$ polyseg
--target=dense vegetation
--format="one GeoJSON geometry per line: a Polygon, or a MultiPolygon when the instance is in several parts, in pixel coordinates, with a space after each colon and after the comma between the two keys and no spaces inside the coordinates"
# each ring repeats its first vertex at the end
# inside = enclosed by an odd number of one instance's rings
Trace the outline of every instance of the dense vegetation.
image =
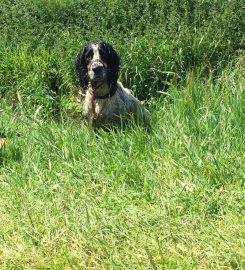
{"type": "Polygon", "coordinates": [[[245,5],[242,1],[188,0],[143,0],[139,1],[99,0],[1,0],[0,9],[0,136],[4,135],[8,138],[5,146],[0,145],[0,269],[245,269],[245,194],[244,190],[245,138],[245,63],[243,50],[245,41],[245,5]],[[120,80],[142,100],[151,112],[151,132],[146,132],[132,123],[128,130],[96,133],[81,124],[80,115],[81,107],[74,96],[79,84],[74,70],[75,55],[86,41],[101,39],[112,44],[120,54],[122,61],[120,80]]]}
{"type": "Polygon", "coordinates": [[[103,39],[113,44],[118,51],[122,59],[122,66],[121,79],[129,87],[142,99],[148,98],[165,89],[173,81],[185,80],[188,72],[194,68],[204,76],[211,71],[215,75],[236,55],[236,51],[244,44],[245,21],[243,1],[206,1],[188,0],[161,1],[157,0],[127,1],[112,0],[108,1],[73,0],[67,1],[47,0],[2,0],[0,10],[1,39],[0,44],[0,90],[3,95],[15,95],[17,90],[22,99],[25,108],[31,110],[42,104],[43,114],[60,108],[61,97],[65,93],[69,93],[75,84],[74,67],[74,59],[80,47],[90,40],[103,39]]]}

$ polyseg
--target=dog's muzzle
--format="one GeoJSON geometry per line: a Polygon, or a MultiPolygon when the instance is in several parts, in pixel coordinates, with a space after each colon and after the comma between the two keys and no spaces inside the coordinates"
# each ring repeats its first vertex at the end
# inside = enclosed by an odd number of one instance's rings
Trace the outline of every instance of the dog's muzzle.
{"type": "Polygon", "coordinates": [[[102,71],[104,67],[104,65],[100,62],[94,62],[91,66],[92,71],[97,74],[101,72],[102,72],[102,71]]]}
{"type": "Polygon", "coordinates": [[[93,81],[95,81],[104,80],[106,75],[105,71],[105,67],[104,63],[100,60],[98,59],[94,59],[90,64],[88,68],[89,72],[88,72],[90,80],[93,81]]]}
{"type": "Polygon", "coordinates": [[[103,70],[104,66],[105,65],[101,62],[103,61],[97,60],[93,60],[95,61],[91,62],[89,69],[93,71],[95,73],[99,73],[103,70]]]}

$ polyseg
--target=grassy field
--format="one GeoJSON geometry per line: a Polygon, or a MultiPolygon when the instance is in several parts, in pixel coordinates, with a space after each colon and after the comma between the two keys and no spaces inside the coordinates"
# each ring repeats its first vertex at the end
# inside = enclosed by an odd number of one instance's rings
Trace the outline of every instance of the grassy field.
{"type": "Polygon", "coordinates": [[[0,269],[188,269],[245,269],[245,91],[245,68],[244,53],[238,50],[244,42],[244,5],[239,1],[134,1],[102,1],[103,5],[97,1],[59,0],[39,1],[29,0],[11,1],[3,0],[0,9],[1,36],[0,45],[0,133],[7,135],[7,143],[0,151],[0,269]],[[151,113],[152,130],[147,132],[133,123],[125,130],[115,130],[109,133],[101,131],[96,134],[84,126],[80,118],[81,105],[76,103],[73,94],[78,85],[74,72],[74,59],[81,45],[88,40],[101,38],[112,43],[122,57],[122,68],[120,79],[142,99],[151,113]]]}

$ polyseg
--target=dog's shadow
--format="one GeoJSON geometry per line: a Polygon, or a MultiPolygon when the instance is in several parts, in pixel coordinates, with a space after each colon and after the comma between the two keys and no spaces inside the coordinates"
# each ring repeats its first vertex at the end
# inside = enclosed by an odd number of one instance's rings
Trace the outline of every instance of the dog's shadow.
{"type": "Polygon", "coordinates": [[[131,132],[131,131],[139,128],[143,131],[147,133],[151,133],[152,131],[152,126],[149,118],[148,121],[145,121],[141,118],[139,118],[132,114],[126,116],[119,116],[120,121],[116,121],[113,123],[98,123],[97,124],[96,119],[90,119],[90,121],[85,121],[85,126],[91,130],[93,130],[96,134],[105,133],[103,132],[110,133],[120,133],[131,132]]]}

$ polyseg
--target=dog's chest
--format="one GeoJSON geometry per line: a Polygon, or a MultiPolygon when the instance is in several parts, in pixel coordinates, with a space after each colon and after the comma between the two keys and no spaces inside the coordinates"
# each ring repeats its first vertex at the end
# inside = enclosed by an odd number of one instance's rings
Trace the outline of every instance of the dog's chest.
{"type": "Polygon", "coordinates": [[[99,120],[101,119],[109,121],[114,119],[116,115],[117,116],[124,112],[124,104],[119,100],[119,96],[116,94],[112,97],[104,99],[98,99],[92,100],[92,95],[88,94],[85,99],[84,108],[84,114],[85,116],[94,118],[99,120]],[[94,106],[94,111],[93,109],[94,106]]]}

